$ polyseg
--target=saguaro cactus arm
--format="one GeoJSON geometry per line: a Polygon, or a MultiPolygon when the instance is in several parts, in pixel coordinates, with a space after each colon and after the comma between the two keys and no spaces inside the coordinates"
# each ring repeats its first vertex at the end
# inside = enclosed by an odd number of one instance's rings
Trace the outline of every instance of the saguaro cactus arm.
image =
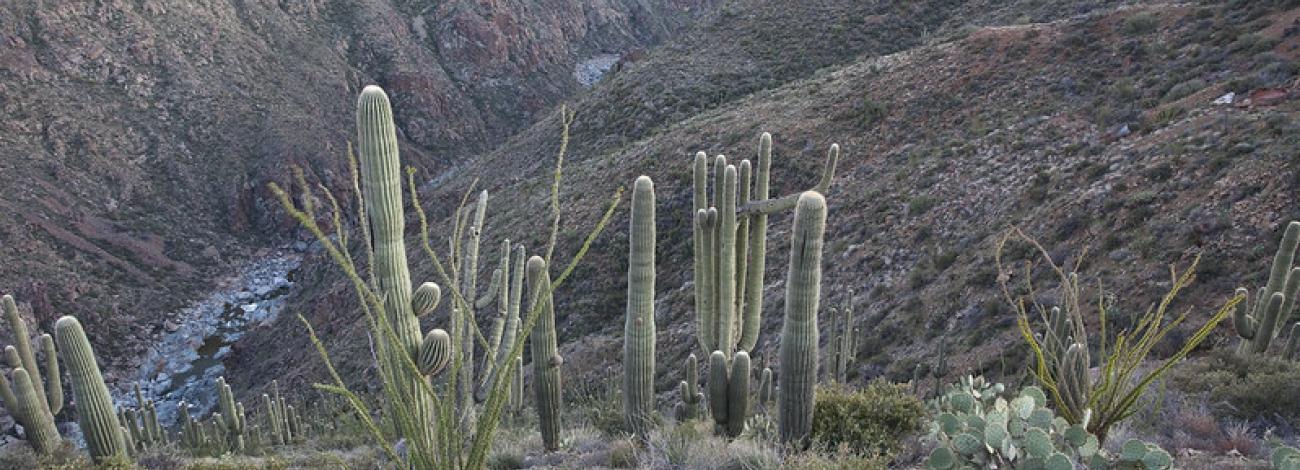
{"type": "MultiPolygon", "coordinates": [[[[797,201],[802,194],[793,194],[787,196],[771,199],[754,200],[737,209],[741,215],[745,215],[762,213],[769,214],[788,210],[796,206],[797,201]]],[[[832,144],[827,153],[826,162],[820,181],[809,192],[824,193],[828,191],[832,181],[839,157],[840,151],[838,144],[832,144]]]]}

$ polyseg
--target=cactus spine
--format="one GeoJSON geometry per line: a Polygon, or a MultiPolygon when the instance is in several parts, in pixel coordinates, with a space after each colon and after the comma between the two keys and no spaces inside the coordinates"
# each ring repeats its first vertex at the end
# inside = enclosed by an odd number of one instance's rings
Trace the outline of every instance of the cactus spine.
{"type": "Polygon", "coordinates": [[[42,381],[41,368],[32,349],[29,333],[25,322],[21,318],[13,298],[6,294],[2,299],[6,318],[10,326],[15,345],[6,347],[6,354],[14,376],[12,385],[7,376],[0,372],[0,400],[17,422],[22,425],[33,448],[40,454],[48,454],[57,448],[61,440],[54,422],[54,416],[61,411],[63,400],[61,380],[53,339],[47,334],[42,335],[39,340],[44,358],[45,376],[48,386],[42,381]]]}
{"type": "Polygon", "coordinates": [[[695,420],[701,416],[701,407],[704,401],[704,394],[699,391],[697,358],[694,354],[690,354],[686,362],[686,379],[680,382],[679,391],[682,401],[675,406],[675,418],[679,421],[695,420]]]}
{"type": "Polygon", "coordinates": [[[623,358],[624,373],[623,382],[623,397],[624,417],[628,428],[644,439],[654,422],[655,341],[656,333],[654,313],[655,293],[655,254],[656,238],[655,197],[653,183],[648,176],[640,176],[634,184],[629,230],[629,257],[627,299],[625,319],[623,358]]]}
{"type": "MultiPolygon", "coordinates": [[[[1295,308],[1297,294],[1300,294],[1300,267],[1293,267],[1296,249],[1300,242],[1300,222],[1292,221],[1287,226],[1274,258],[1266,286],[1259,289],[1253,302],[1240,302],[1233,314],[1234,327],[1242,340],[1238,351],[1258,354],[1267,352],[1274,338],[1288,329],[1287,323],[1294,323],[1300,320],[1295,308]]],[[[1246,289],[1238,289],[1238,294],[1244,294],[1246,289]]]]}
{"type": "Polygon", "coordinates": [[[818,309],[821,279],[821,260],[827,208],[825,199],[820,193],[810,191],[802,194],[797,201],[792,231],[791,254],[786,286],[786,301],[780,348],[779,404],[778,427],[782,442],[804,446],[811,433],[817,367],[818,333],[818,309]]]}
{"type": "Polygon", "coordinates": [[[561,367],[563,360],[558,351],[553,298],[551,292],[551,283],[545,260],[538,256],[532,256],[527,263],[527,275],[531,299],[535,302],[541,302],[529,308],[540,308],[540,313],[533,332],[529,337],[534,373],[536,400],[540,429],[545,450],[550,451],[559,450],[560,415],[562,402],[561,389],[561,367]]]}
{"type": "Polygon", "coordinates": [[[126,455],[127,448],[121,425],[114,410],[112,398],[100,372],[93,351],[81,325],[75,317],[65,316],[56,321],[55,338],[61,355],[69,371],[74,398],[78,406],[79,424],[85,437],[90,454],[95,461],[126,455]]]}

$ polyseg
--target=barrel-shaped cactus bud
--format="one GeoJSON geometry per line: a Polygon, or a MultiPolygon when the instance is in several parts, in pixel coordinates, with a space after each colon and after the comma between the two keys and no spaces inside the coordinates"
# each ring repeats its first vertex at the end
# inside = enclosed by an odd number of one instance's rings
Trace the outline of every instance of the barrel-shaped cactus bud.
{"type": "Polygon", "coordinates": [[[768,405],[772,400],[774,396],[773,391],[772,372],[770,368],[764,368],[760,375],[760,379],[758,391],[758,399],[760,407],[765,411],[768,405]]]}
{"type": "Polygon", "coordinates": [[[818,308],[820,299],[822,250],[827,208],[825,198],[818,193],[809,191],[802,194],[797,201],[791,237],[791,254],[786,283],[786,301],[780,348],[779,404],[778,427],[782,443],[804,446],[810,438],[817,370],[818,336],[818,308]]]}
{"type": "Polygon", "coordinates": [[[551,283],[545,259],[534,255],[527,262],[527,275],[530,293],[529,297],[536,303],[530,306],[530,311],[537,308],[540,313],[529,339],[534,370],[534,387],[543,445],[547,452],[559,449],[560,416],[562,404],[561,368],[563,360],[559,354],[556,334],[554,305],[551,290],[551,283]]]}
{"type": "Polygon", "coordinates": [[[441,299],[441,289],[436,283],[430,282],[425,282],[415,289],[412,295],[412,310],[415,315],[422,317],[427,315],[436,309],[441,299]]]}
{"type": "Polygon", "coordinates": [[[655,198],[653,182],[646,176],[640,176],[634,183],[629,231],[629,257],[627,299],[625,318],[623,358],[624,375],[623,386],[624,417],[628,428],[644,439],[654,422],[655,339],[656,331],[654,314],[655,294],[655,255],[656,237],[655,198]]]}
{"type": "Polygon", "coordinates": [[[69,372],[74,398],[78,407],[79,423],[91,456],[97,461],[126,454],[127,449],[121,426],[114,410],[113,401],[99,368],[92,348],[80,323],[73,316],[64,316],[56,322],[55,337],[60,353],[69,372]]]}
{"type": "Polygon", "coordinates": [[[447,332],[441,329],[433,329],[427,333],[421,344],[416,363],[420,373],[429,376],[435,376],[445,369],[451,360],[452,352],[451,339],[447,332]]]}

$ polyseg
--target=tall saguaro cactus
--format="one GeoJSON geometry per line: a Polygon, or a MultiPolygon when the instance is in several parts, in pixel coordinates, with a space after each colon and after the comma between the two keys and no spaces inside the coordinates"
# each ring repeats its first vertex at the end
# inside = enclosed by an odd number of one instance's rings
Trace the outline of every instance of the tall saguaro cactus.
{"type": "Polygon", "coordinates": [[[47,454],[58,448],[60,437],[54,423],[54,417],[62,409],[63,395],[59,368],[52,338],[47,334],[41,336],[39,340],[44,356],[45,377],[48,381],[48,386],[42,380],[41,366],[37,361],[31,345],[29,333],[25,322],[21,318],[13,298],[5,294],[2,300],[6,318],[16,345],[6,347],[6,355],[14,376],[12,384],[4,374],[0,372],[0,401],[26,432],[30,444],[39,454],[47,454]]]}
{"type": "Polygon", "coordinates": [[[783,442],[804,445],[810,436],[811,430],[817,369],[818,337],[818,311],[821,283],[821,261],[827,209],[826,201],[820,193],[810,191],[802,194],[797,201],[792,231],[791,254],[786,284],[785,315],[781,332],[778,419],[779,434],[783,442]]]}
{"type": "MultiPolygon", "coordinates": [[[[404,417],[396,421],[401,435],[419,449],[433,449],[434,442],[429,423],[433,422],[433,399],[420,382],[428,378],[404,365],[413,363],[422,346],[425,335],[421,335],[417,314],[427,313],[435,307],[440,297],[430,282],[422,285],[420,295],[413,297],[404,239],[405,227],[400,161],[395,127],[388,97],[380,87],[367,86],[358,97],[357,112],[358,148],[361,183],[373,253],[372,273],[378,288],[377,294],[382,300],[383,316],[376,321],[387,323],[382,327],[376,337],[384,356],[380,360],[382,373],[389,377],[384,380],[391,414],[404,417]]],[[[418,468],[431,468],[435,466],[429,451],[414,452],[412,465],[418,468]]],[[[427,335],[436,340],[442,335],[427,335]]]]}
{"type": "Polygon", "coordinates": [[[654,313],[655,293],[655,256],[656,238],[655,197],[653,183],[648,176],[640,176],[634,183],[629,232],[629,256],[627,300],[624,336],[623,363],[624,370],[623,393],[624,417],[629,428],[640,437],[645,438],[654,421],[655,338],[656,332],[654,313]]]}
{"type": "MultiPolygon", "coordinates": [[[[1267,352],[1274,339],[1280,334],[1291,328],[1287,325],[1300,322],[1300,312],[1295,311],[1296,298],[1300,293],[1300,267],[1293,267],[1297,247],[1300,243],[1300,222],[1292,221],[1287,226],[1274,258],[1266,286],[1259,289],[1252,302],[1239,302],[1233,316],[1234,327],[1242,340],[1238,351],[1258,354],[1267,352]]],[[[1246,294],[1246,289],[1238,289],[1238,295],[1246,294]]]]}
{"type": "Polygon", "coordinates": [[[91,346],[79,321],[73,316],[65,316],[56,321],[55,336],[58,348],[69,371],[74,398],[78,408],[79,424],[86,441],[90,455],[97,461],[127,454],[127,448],[121,425],[115,412],[112,398],[102,376],[91,346]]]}
{"type": "Polygon", "coordinates": [[[534,388],[536,395],[536,405],[544,448],[548,451],[559,450],[560,415],[562,403],[561,389],[561,367],[563,360],[559,353],[555,328],[555,317],[550,278],[545,260],[539,256],[532,256],[527,263],[527,275],[531,300],[541,304],[529,307],[535,309],[540,308],[539,317],[529,338],[534,370],[534,388]]]}

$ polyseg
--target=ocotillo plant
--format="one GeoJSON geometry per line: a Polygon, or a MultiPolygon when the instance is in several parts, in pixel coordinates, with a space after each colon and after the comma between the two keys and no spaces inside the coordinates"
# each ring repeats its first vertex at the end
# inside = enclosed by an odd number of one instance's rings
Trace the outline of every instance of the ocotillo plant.
{"type": "Polygon", "coordinates": [[[47,385],[42,379],[42,372],[32,348],[26,322],[22,320],[13,298],[5,294],[1,300],[15,345],[6,347],[6,356],[14,376],[12,384],[4,373],[0,372],[0,400],[17,422],[23,426],[31,446],[40,454],[48,454],[57,448],[61,440],[54,422],[54,416],[60,412],[64,401],[59,368],[53,340],[48,334],[42,335],[39,340],[45,361],[44,377],[49,381],[47,385]]]}
{"type": "Polygon", "coordinates": [[[786,304],[780,344],[780,366],[778,408],[778,427],[782,442],[798,446],[806,445],[811,432],[817,369],[818,337],[818,308],[821,284],[821,261],[827,209],[825,197],[816,192],[806,192],[798,199],[791,234],[791,253],[786,285],[786,304]]]}
{"type": "Polygon", "coordinates": [[[1300,292],[1300,267],[1293,267],[1296,250],[1300,242],[1300,221],[1293,221],[1288,224],[1273,260],[1266,286],[1259,288],[1252,302],[1247,295],[1248,291],[1242,287],[1237,290],[1237,295],[1247,297],[1249,301],[1238,304],[1233,315],[1233,326],[1242,340],[1238,352],[1259,354],[1267,352],[1274,338],[1290,329],[1288,325],[1300,322],[1300,314],[1295,308],[1297,296],[1300,292]]]}
{"type": "Polygon", "coordinates": [[[656,335],[654,306],[655,302],[655,257],[656,237],[655,198],[653,182],[646,176],[641,176],[634,182],[629,229],[629,257],[627,299],[625,318],[623,358],[623,402],[625,423],[634,433],[644,439],[655,421],[654,412],[655,346],[656,335]]]}
{"type": "MultiPolygon", "coordinates": [[[[356,213],[365,215],[360,225],[367,256],[371,256],[370,270],[362,271],[348,249],[348,233],[337,198],[321,185],[309,185],[301,169],[294,172],[293,183],[308,193],[296,199],[276,183],[269,186],[287,213],[311,233],[349,280],[361,301],[361,309],[376,350],[387,423],[376,423],[369,405],[351,390],[339,374],[331,373],[331,384],[315,384],[316,388],[342,396],[385,455],[397,464],[417,469],[480,469],[485,466],[492,437],[507,400],[509,379],[541,315],[541,302],[534,301],[511,346],[502,345],[507,370],[493,376],[480,418],[462,427],[455,404],[460,397],[460,369],[474,366],[464,363],[458,340],[463,329],[452,328],[453,359],[444,373],[446,387],[434,387],[414,360],[421,342],[405,259],[402,183],[395,173],[399,166],[396,133],[386,95],[377,87],[367,87],[358,101],[358,125],[360,161],[361,178],[353,170],[353,186],[360,199],[356,213]],[[331,204],[332,218],[316,213],[314,191],[322,191],[331,204]],[[392,444],[391,435],[404,439],[406,456],[400,455],[392,444]],[[332,231],[328,234],[320,221],[332,220],[332,231]]],[[[462,256],[440,257],[430,242],[429,224],[417,190],[414,169],[408,170],[406,187],[420,226],[419,249],[426,255],[451,300],[453,322],[476,300],[462,291],[463,264],[444,264],[443,259],[460,260],[462,256]]],[[[549,266],[560,224],[559,188],[571,114],[563,110],[561,145],[551,192],[551,230],[543,259],[549,266]]],[[[544,291],[548,297],[563,284],[613,214],[622,198],[620,189],[572,259],[544,291]]],[[[306,317],[299,317],[328,370],[335,371],[321,341],[306,317]]],[[[468,222],[458,224],[449,246],[459,253],[458,243],[468,222]]],[[[457,209],[453,219],[467,213],[457,209]]]]}
{"type": "Polygon", "coordinates": [[[100,372],[94,353],[78,320],[71,316],[65,316],[56,321],[55,336],[59,351],[69,372],[73,393],[79,416],[79,424],[86,441],[90,456],[97,461],[110,459],[127,454],[126,442],[114,408],[112,398],[100,372]]]}
{"type": "Polygon", "coordinates": [[[675,405],[675,417],[679,422],[701,418],[701,411],[705,398],[704,393],[699,391],[697,358],[694,354],[690,354],[686,362],[685,380],[679,382],[679,394],[682,401],[675,405]]]}
{"type": "Polygon", "coordinates": [[[1107,312],[1111,302],[1103,301],[1092,304],[1087,300],[1110,297],[1106,292],[1088,293],[1076,272],[1067,272],[1054,261],[1046,249],[1017,229],[1011,229],[1000,241],[994,255],[997,272],[1010,273],[1003,259],[1005,245],[1013,238],[1029,244],[1043,260],[1041,264],[1025,263],[1025,271],[1014,276],[1019,284],[1013,286],[1009,283],[1013,276],[999,276],[999,283],[1005,297],[1017,312],[1017,325],[1032,354],[1031,372],[1053,401],[1061,418],[1071,424],[1082,424],[1103,443],[1111,427],[1133,414],[1148,386],[1182,359],[1207,337],[1219,323],[1228,317],[1245,296],[1238,296],[1229,300],[1203,324],[1181,342],[1179,349],[1152,368],[1138,368],[1155,346],[1188,318],[1191,310],[1166,317],[1177,294],[1192,283],[1198,258],[1183,272],[1171,267],[1169,289],[1160,302],[1136,319],[1132,328],[1109,334],[1115,328],[1107,328],[1107,312]],[[1035,265],[1059,280],[1059,313],[1044,305],[1036,286],[1035,265]],[[1089,335],[1084,319],[1084,309],[1097,309],[1098,325],[1096,336],[1099,374],[1093,378],[1088,371],[1093,365],[1090,360],[1089,335]],[[1051,337],[1060,335],[1052,331],[1061,320],[1051,320],[1055,315],[1066,315],[1069,333],[1064,353],[1056,355],[1051,337]],[[1030,322],[1031,314],[1047,326],[1042,334],[1038,334],[1030,322]]]}
{"type": "Polygon", "coordinates": [[[560,417],[562,404],[561,385],[561,366],[564,362],[558,350],[553,299],[550,293],[551,289],[549,275],[545,261],[540,256],[533,256],[527,262],[527,273],[530,295],[535,305],[534,309],[540,308],[541,313],[533,332],[530,344],[534,369],[534,386],[540,429],[544,446],[547,451],[553,451],[559,448],[560,417]]]}

